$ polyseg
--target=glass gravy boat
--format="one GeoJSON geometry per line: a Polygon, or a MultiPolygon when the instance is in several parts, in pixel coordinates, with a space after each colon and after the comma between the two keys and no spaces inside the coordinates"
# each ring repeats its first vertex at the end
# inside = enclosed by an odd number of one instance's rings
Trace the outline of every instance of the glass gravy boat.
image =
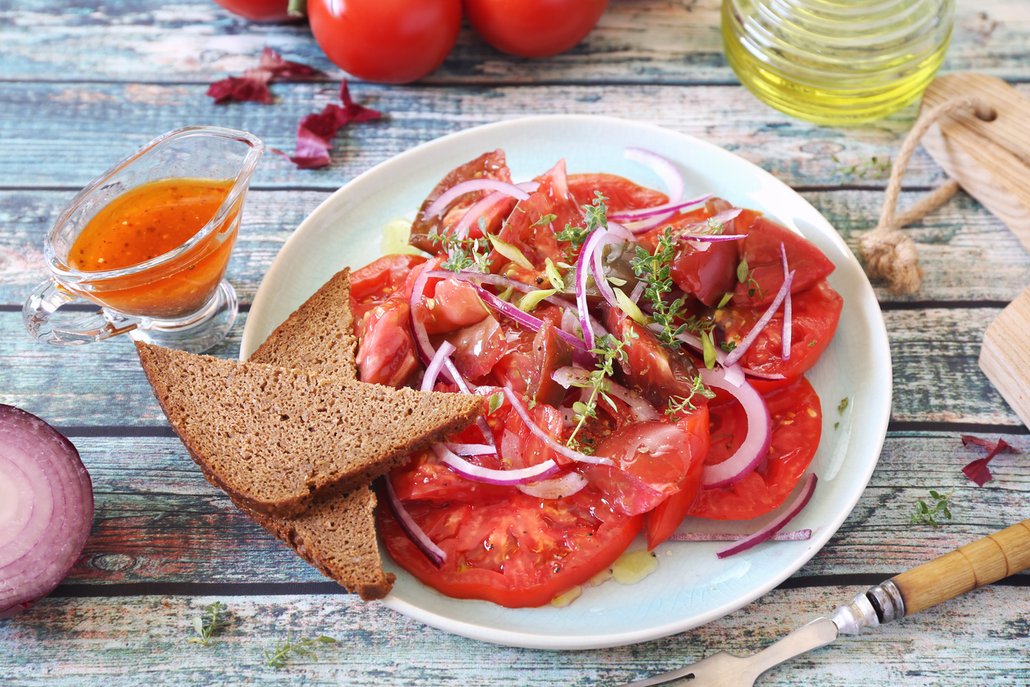
{"type": "Polygon", "coordinates": [[[224,276],[239,228],[244,200],[254,171],[264,147],[261,141],[247,132],[215,127],[186,127],[162,135],[91,182],[69,203],[46,236],[43,255],[51,277],[35,289],[22,307],[25,327],[38,340],[57,345],[73,345],[101,341],[127,332],[134,339],[195,352],[206,350],[220,342],[232,328],[238,309],[235,291],[224,276]],[[200,229],[177,245],[137,263],[110,269],[84,269],[71,258],[72,247],[91,221],[134,190],[149,184],[173,184],[177,181],[226,189],[221,203],[200,229]],[[58,314],[59,309],[82,300],[101,306],[99,311],[86,310],[78,303],[58,314]]]}

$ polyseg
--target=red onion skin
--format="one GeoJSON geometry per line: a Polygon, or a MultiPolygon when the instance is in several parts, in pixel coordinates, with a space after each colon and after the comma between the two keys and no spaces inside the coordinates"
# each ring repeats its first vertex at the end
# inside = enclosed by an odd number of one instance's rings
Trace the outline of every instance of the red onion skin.
{"type": "MultiPolygon", "coordinates": [[[[93,522],[94,505],[91,479],[72,443],[43,420],[27,412],[9,405],[0,404],[0,478],[18,472],[34,492],[27,519],[21,523],[20,537],[16,533],[0,551],[0,560],[11,559],[0,566],[0,618],[10,617],[27,609],[37,600],[49,594],[69,572],[83,550],[93,522]],[[52,510],[48,509],[46,523],[31,518],[44,510],[35,508],[42,498],[53,505],[52,510]],[[34,540],[26,541],[25,536],[31,536],[34,540]]],[[[0,522],[0,531],[11,534],[7,528],[17,526],[12,522],[0,522]]],[[[24,512],[16,506],[13,513],[24,512]]]]}
{"type": "Polygon", "coordinates": [[[747,550],[771,538],[803,510],[810,500],[817,485],[817,477],[814,473],[810,473],[799,494],[786,508],[786,513],[780,518],[753,534],[741,540],[735,545],[717,553],[717,557],[722,559],[747,550]]]}

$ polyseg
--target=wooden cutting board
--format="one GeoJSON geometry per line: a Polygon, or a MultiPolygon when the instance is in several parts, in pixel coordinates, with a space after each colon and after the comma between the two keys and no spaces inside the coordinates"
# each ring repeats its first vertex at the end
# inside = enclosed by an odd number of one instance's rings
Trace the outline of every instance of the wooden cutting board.
{"type": "MultiPolygon", "coordinates": [[[[930,129],[922,140],[923,145],[937,163],[971,195],[976,198],[1014,232],[1026,250],[1030,249],[1030,102],[1004,81],[987,75],[971,73],[957,73],[940,76],[928,88],[923,97],[922,108],[930,108],[953,98],[974,96],[991,107],[991,117],[981,118],[972,113],[948,117],[930,129]]],[[[1004,310],[986,330],[979,360],[981,369],[1025,424],[1030,428],[1030,286],[1004,310]]]]}

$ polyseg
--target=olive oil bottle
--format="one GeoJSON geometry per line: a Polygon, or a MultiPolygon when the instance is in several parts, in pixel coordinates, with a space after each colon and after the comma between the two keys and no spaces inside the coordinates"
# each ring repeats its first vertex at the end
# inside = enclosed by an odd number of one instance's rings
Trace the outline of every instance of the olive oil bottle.
{"type": "Polygon", "coordinates": [[[826,125],[849,125],[879,119],[915,101],[930,82],[943,61],[950,40],[954,19],[954,0],[722,0],[722,29],[726,58],[742,83],[761,101],[792,116],[826,125]]]}

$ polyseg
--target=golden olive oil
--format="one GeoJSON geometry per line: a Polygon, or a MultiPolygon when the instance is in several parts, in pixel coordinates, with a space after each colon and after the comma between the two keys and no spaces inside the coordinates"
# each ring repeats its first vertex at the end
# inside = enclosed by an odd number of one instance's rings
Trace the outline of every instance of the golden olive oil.
{"type": "Polygon", "coordinates": [[[742,83],[760,100],[787,114],[821,124],[836,125],[856,124],[881,118],[916,101],[942,64],[950,40],[954,10],[954,0],[724,0],[722,8],[722,29],[726,58],[742,83]]]}

